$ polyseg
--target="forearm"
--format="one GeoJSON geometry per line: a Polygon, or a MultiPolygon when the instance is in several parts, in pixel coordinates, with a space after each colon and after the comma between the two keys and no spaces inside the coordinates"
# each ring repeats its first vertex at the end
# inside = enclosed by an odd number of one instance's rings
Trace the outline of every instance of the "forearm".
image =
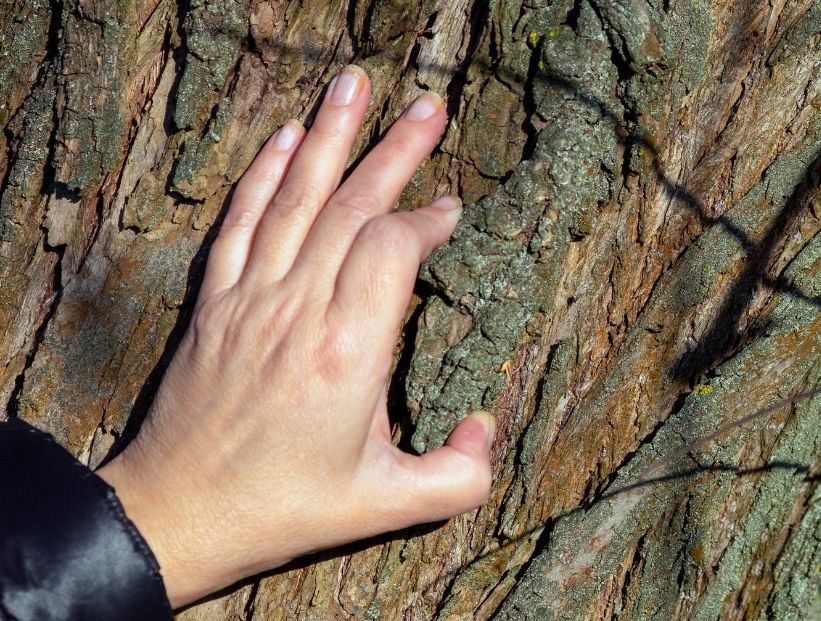
{"type": "Polygon", "coordinates": [[[18,420],[0,423],[0,592],[0,613],[13,621],[70,621],[171,619],[171,612],[155,558],[134,524],[128,519],[113,489],[69,454],[49,436],[18,420]]]}

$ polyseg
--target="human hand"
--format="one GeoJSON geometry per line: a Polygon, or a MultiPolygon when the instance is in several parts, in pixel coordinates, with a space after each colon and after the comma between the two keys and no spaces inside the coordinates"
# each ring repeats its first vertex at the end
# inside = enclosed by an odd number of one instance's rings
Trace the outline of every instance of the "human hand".
{"type": "Polygon", "coordinates": [[[303,554],[420,523],[444,519],[480,506],[488,496],[491,479],[488,448],[495,432],[492,416],[474,412],[453,431],[444,447],[421,456],[408,455],[392,445],[386,403],[386,384],[396,340],[422,258],[449,238],[462,210],[457,199],[444,198],[414,212],[390,213],[404,186],[437,142],[447,122],[440,99],[426,94],[416,101],[341,186],[344,168],[369,103],[370,89],[365,72],[352,65],[336,77],[309,133],[293,120],[272,136],[240,181],[211,253],[191,324],[165,376],[140,433],[125,451],[98,472],[117,492],[125,508],[157,556],[172,607],[183,605],[247,576],[280,565],[303,554]]]}

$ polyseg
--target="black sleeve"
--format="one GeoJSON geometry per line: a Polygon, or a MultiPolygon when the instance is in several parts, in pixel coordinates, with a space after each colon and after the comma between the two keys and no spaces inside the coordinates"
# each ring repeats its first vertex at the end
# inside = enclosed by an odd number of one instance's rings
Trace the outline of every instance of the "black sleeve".
{"type": "Polygon", "coordinates": [[[132,522],[127,518],[114,490],[90,470],[77,461],[48,435],[17,419],[0,424],[0,618],[4,621],[164,621],[173,618],[156,559],[132,522]]]}

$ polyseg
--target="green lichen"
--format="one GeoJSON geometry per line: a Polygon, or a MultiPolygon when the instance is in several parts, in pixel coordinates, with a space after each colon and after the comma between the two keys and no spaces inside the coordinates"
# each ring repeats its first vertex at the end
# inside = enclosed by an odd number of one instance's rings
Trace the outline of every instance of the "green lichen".
{"type": "Polygon", "coordinates": [[[815,2],[810,5],[808,13],[792,28],[785,32],[785,36],[776,44],[775,48],[768,58],[768,64],[772,66],[787,61],[793,56],[806,54],[813,44],[811,43],[821,31],[821,4],[815,2]]]}
{"type": "Polygon", "coordinates": [[[679,101],[699,85],[703,83],[707,61],[707,56],[715,25],[711,16],[711,2],[704,0],[695,0],[691,2],[672,2],[668,14],[668,27],[666,31],[668,39],[667,48],[677,52],[667,55],[665,62],[669,64],[674,80],[670,86],[672,96],[679,101]]]}
{"type": "MultiPolygon", "coordinates": [[[[817,141],[808,141],[804,149],[796,152],[786,154],[774,162],[768,169],[765,176],[765,185],[767,194],[773,201],[783,204],[793,193],[796,187],[802,180],[813,161],[821,152],[821,140],[817,141]]],[[[816,114],[816,121],[817,129],[821,131],[821,114],[816,114]]]]}
{"type": "Polygon", "coordinates": [[[214,88],[213,84],[214,76],[209,66],[204,62],[193,56],[189,56],[186,60],[185,69],[178,88],[174,111],[174,121],[178,128],[185,129],[193,127],[198,119],[204,115],[208,110],[210,95],[214,88]]]}
{"type": "MultiPolygon", "coordinates": [[[[406,390],[410,411],[417,414],[413,445],[419,452],[441,445],[450,430],[470,409],[492,407],[507,382],[507,375],[498,371],[506,360],[515,359],[521,346],[539,334],[538,324],[548,310],[559,276],[560,260],[572,239],[592,231],[599,205],[609,202],[618,190],[618,181],[605,171],[617,169],[618,139],[614,131],[622,112],[610,95],[616,84],[616,73],[610,62],[610,51],[603,39],[592,45],[589,40],[579,40],[570,28],[554,25],[561,35],[538,44],[547,75],[532,82],[538,115],[552,120],[538,135],[531,160],[518,164],[506,183],[474,206],[468,207],[450,245],[435,253],[424,265],[419,276],[438,293],[425,308],[417,340],[417,350],[407,377],[406,390]],[[470,314],[473,325],[459,343],[448,349],[444,343],[457,314],[470,314]]],[[[530,61],[521,43],[502,55],[509,59],[508,76],[526,70],[530,61]]]]}
{"type": "MultiPolygon", "coordinates": [[[[638,542],[640,548],[630,572],[629,584],[653,584],[653,589],[625,589],[638,593],[636,600],[620,600],[611,613],[621,619],[665,619],[673,617],[682,595],[696,591],[718,531],[710,516],[739,475],[727,470],[705,473],[691,486],[693,462],[685,457],[667,467],[671,478],[635,489],[641,500],[628,503],[631,487],[647,467],[665,455],[714,431],[730,412],[745,412],[745,386],[762,378],[772,381],[774,364],[785,395],[807,382],[815,386],[819,355],[817,317],[819,258],[817,240],[796,256],[783,276],[784,291],[777,293],[777,301],[763,321],[772,322],[772,330],[737,353],[732,360],[716,368],[710,383],[699,385],[649,443],[633,456],[607,489],[606,497],[591,508],[559,515],[542,554],[536,557],[496,616],[510,621],[580,618],[592,613],[591,602],[599,602],[607,579],[624,571],[625,557],[638,542]],[[783,352],[783,338],[818,354],[791,356],[783,352]],[[583,553],[602,536],[609,543],[587,558],[583,553]],[[580,574],[570,571],[578,557],[580,574]]],[[[727,290],[727,281],[750,251],[749,239],[759,239],[777,219],[784,202],[806,170],[806,156],[779,160],[765,179],[718,224],[704,233],[657,285],[652,300],[643,314],[647,317],[663,317],[674,326],[638,324],[629,335],[616,365],[604,383],[603,394],[612,395],[637,379],[629,374],[632,351],[647,351],[638,342],[663,331],[677,331],[676,318],[689,316],[727,290]]],[[[596,91],[603,78],[595,75],[596,65],[579,63],[572,41],[584,27],[587,44],[595,40],[596,17],[582,0],[576,33],[565,27],[553,51],[550,39],[542,42],[546,73],[554,79],[535,98],[547,119],[558,118],[555,135],[566,131],[566,124],[584,124],[591,116],[583,111],[569,122],[562,118],[555,93],[564,91],[568,98],[586,96],[601,115],[618,123],[622,111],[613,105],[613,91],[628,108],[652,112],[660,84],[642,75],[642,62],[636,62],[635,41],[623,40],[621,49],[639,77],[596,91]],[[585,92],[578,88],[579,83],[592,84],[585,92]]],[[[518,515],[530,476],[529,462],[556,425],[555,412],[562,409],[559,396],[566,393],[567,361],[577,352],[572,336],[558,343],[545,381],[540,410],[530,424],[516,455],[518,475],[506,493],[501,531],[514,537],[522,516],[518,515]]],[[[775,467],[746,521],[738,526],[741,542],[727,556],[723,582],[697,612],[710,619],[723,618],[722,605],[742,583],[751,561],[750,551],[769,525],[762,522],[778,499],[797,497],[802,473],[775,467]]],[[[664,29],[690,40],[660,38],[661,50],[684,49],[686,57],[663,59],[673,77],[674,98],[680,98],[701,80],[711,27],[709,3],[671,3],[664,29]]],[[[817,401],[795,412],[794,426],[787,428],[769,460],[788,461],[788,451],[795,446],[805,465],[819,459],[819,410],[817,401]]],[[[760,422],[697,451],[698,462],[706,467],[733,464],[744,446],[758,446],[760,422]]],[[[810,601],[802,593],[819,591],[817,584],[800,571],[790,601],[810,601]]],[[[605,24],[611,35],[632,26],[612,20],[605,24]]],[[[507,218],[493,217],[514,235],[517,229],[507,218]]],[[[771,520],[770,524],[784,524],[786,507],[771,520]]],[[[555,157],[556,142],[538,157],[555,157]]],[[[562,178],[562,168],[552,167],[553,180],[562,178]]],[[[812,552],[809,564],[818,564],[818,552],[812,552]]],[[[594,410],[605,398],[586,403],[594,410]]],[[[633,150],[636,157],[645,158],[652,154],[633,150]]],[[[594,184],[587,186],[588,195],[597,192],[594,184]]],[[[631,169],[641,169],[640,162],[630,163],[631,169]]],[[[615,3],[595,2],[598,8],[615,3]]]]}
{"type": "Polygon", "coordinates": [[[456,234],[456,242],[443,249],[424,266],[421,277],[442,293],[426,307],[422,320],[427,329],[421,329],[418,344],[440,341],[442,346],[421,346],[410,369],[407,387],[410,408],[421,412],[413,442],[418,451],[442,444],[449,430],[471,409],[491,406],[495,398],[505,385],[506,376],[498,372],[505,360],[513,358],[524,337],[528,323],[540,309],[540,301],[547,297],[545,289],[556,275],[538,261],[538,253],[531,254],[520,238],[504,239],[512,234],[515,220],[533,218],[533,211],[545,206],[526,200],[526,187],[536,188],[532,166],[521,165],[507,185],[523,199],[521,208],[503,188],[466,214],[456,234]],[[457,313],[470,314],[473,324],[465,337],[441,356],[451,324],[457,313]],[[486,227],[485,214],[509,211],[498,237],[486,227]]]}
{"type": "Polygon", "coordinates": [[[607,203],[618,190],[619,178],[605,172],[618,170],[618,139],[616,131],[624,115],[623,107],[612,96],[617,86],[617,76],[610,60],[610,50],[605,42],[591,42],[576,36],[568,27],[562,27],[560,37],[546,40],[542,47],[543,77],[536,81],[533,88],[539,115],[550,121],[537,140],[535,156],[548,164],[556,209],[570,218],[569,228],[574,237],[583,237],[591,232],[600,205],[607,203]]]}
{"type": "MultiPolygon", "coordinates": [[[[566,618],[566,610],[583,611],[600,596],[603,580],[624,570],[624,558],[639,540],[638,562],[631,570],[630,583],[643,582],[653,584],[653,590],[640,589],[636,601],[622,601],[621,617],[631,619],[671,619],[681,593],[694,590],[704,570],[717,574],[708,584],[706,596],[694,601],[695,611],[687,618],[712,619],[724,618],[723,607],[729,596],[739,589],[750,566],[753,553],[772,525],[784,524],[792,507],[784,498],[798,498],[805,475],[799,470],[775,467],[761,477],[750,512],[739,517],[739,523],[732,527],[735,536],[715,567],[703,567],[717,538],[717,528],[728,528],[710,514],[719,505],[738,475],[723,469],[707,478],[693,479],[690,460],[667,464],[665,470],[649,472],[644,470],[663,456],[717,428],[727,409],[743,404],[743,387],[748,380],[750,360],[770,360],[765,351],[778,345],[775,335],[758,345],[756,350],[721,366],[717,380],[725,399],[706,407],[692,394],[681,409],[666,422],[652,442],[641,448],[608,488],[607,497],[583,511],[572,511],[561,516],[554,525],[548,547],[534,559],[498,614],[498,619],[543,621],[566,618]],[[571,588],[565,581],[583,571],[591,578],[576,580],[571,588]],[[607,538],[607,545],[592,549],[602,536],[607,538]],[[636,486],[634,482],[659,477],[657,481],[636,486]],[[558,598],[550,597],[554,592],[563,594],[558,598]]],[[[783,431],[769,459],[773,463],[814,463],[821,445],[821,428],[819,424],[819,399],[799,406],[791,423],[783,431]]],[[[698,460],[707,468],[712,464],[732,464],[745,443],[758,441],[755,429],[722,438],[698,460]]],[[[790,589],[797,600],[806,602],[818,578],[807,572],[798,575],[790,589]]],[[[782,379],[788,386],[804,379],[810,360],[804,359],[782,379]]],[[[821,561],[821,546],[815,546],[810,558],[810,566],[821,561]]],[[[805,538],[817,522],[817,517],[804,518],[809,525],[805,538]]]]}
{"type": "Polygon", "coordinates": [[[203,199],[209,195],[208,187],[204,187],[207,180],[202,177],[202,170],[210,161],[215,149],[231,120],[232,108],[230,100],[224,98],[220,103],[213,118],[206,128],[202,138],[191,136],[185,141],[182,153],[178,160],[172,181],[172,189],[187,197],[195,199],[203,199]]]}
{"type": "Polygon", "coordinates": [[[762,607],[757,621],[768,621],[775,618],[781,621],[801,621],[821,619],[821,486],[817,486],[807,503],[808,509],[790,538],[773,571],[773,582],[779,586],[770,592],[766,606],[762,607]]]}
{"type": "Polygon", "coordinates": [[[182,129],[192,128],[201,122],[211,107],[215,94],[222,90],[228,77],[236,63],[248,31],[248,3],[225,0],[199,0],[191,3],[191,9],[186,16],[184,26],[187,50],[185,69],[179,84],[174,115],[175,124],[182,129]]]}
{"type": "MultiPolygon", "coordinates": [[[[532,563],[497,616],[512,621],[561,619],[563,610],[582,610],[601,594],[602,580],[622,570],[625,556],[638,540],[643,542],[640,564],[632,569],[630,581],[654,584],[654,590],[640,589],[637,601],[624,602],[620,617],[636,619],[670,619],[681,593],[693,592],[707,570],[712,576],[702,597],[692,601],[688,618],[711,620],[726,617],[725,606],[743,586],[748,572],[755,571],[756,551],[762,542],[779,534],[771,530],[787,523],[794,504],[784,500],[801,498],[807,468],[821,457],[821,398],[800,402],[764,459],[773,466],[757,474],[750,509],[740,514],[730,526],[713,514],[740,478],[733,468],[745,446],[755,448],[762,442],[760,431],[767,428],[766,420],[748,424],[691,453],[696,460],[683,456],[659,470],[645,470],[664,456],[709,434],[726,421],[727,412],[747,412],[747,392],[751,379],[771,378],[775,367],[785,395],[802,385],[815,386],[821,379],[817,362],[821,356],[821,333],[817,332],[818,311],[811,297],[798,297],[782,292],[766,318],[773,322],[773,329],[714,370],[711,399],[704,399],[704,387],[693,392],[652,438],[618,473],[603,499],[584,511],[572,511],[556,520],[548,547],[532,563]],[[601,579],[582,580],[570,589],[564,582],[577,564],[601,579]],[[729,528],[733,534],[718,563],[705,566],[721,536],[729,528]],[[782,349],[786,338],[817,354],[796,356],[782,349]],[[595,554],[586,555],[587,546],[604,532],[611,541],[595,554]],[[677,512],[689,506],[687,520],[677,512]],[[636,480],[658,479],[636,487],[636,480]],[[561,591],[561,598],[549,597],[561,591]]],[[[791,575],[789,580],[778,579],[776,584],[788,584],[787,592],[771,595],[770,611],[786,610],[792,601],[800,614],[788,618],[801,618],[818,589],[819,576],[803,569],[821,563],[821,545],[800,546],[811,539],[821,517],[815,511],[803,517],[800,528],[794,528],[788,552],[779,556],[774,571],[791,575]]],[[[821,292],[821,238],[814,237],[792,261],[784,277],[813,296],[821,292]]],[[[559,350],[545,384],[561,380],[563,369],[559,350]]],[[[554,408],[548,395],[562,389],[551,385],[544,401],[546,412],[554,408]]],[[[669,299],[664,281],[656,288],[662,299],[669,299]]],[[[676,268],[686,273],[691,269],[681,262],[676,268]]],[[[714,245],[711,252],[722,254],[722,246],[714,245]]]]}
{"type": "MultiPolygon", "coordinates": [[[[10,102],[10,95],[20,87],[21,82],[29,80],[32,66],[36,64],[43,55],[47,45],[50,16],[50,3],[44,0],[28,0],[13,2],[7,1],[0,4],[0,109],[10,102]]],[[[3,115],[9,111],[2,110],[3,115]]],[[[5,120],[0,118],[0,124],[5,120]]]]}
{"type": "Polygon", "coordinates": [[[31,200],[39,199],[44,170],[49,153],[48,147],[53,118],[53,109],[55,94],[53,88],[41,87],[34,91],[24,111],[17,115],[12,123],[12,131],[22,135],[22,143],[19,149],[19,154],[9,173],[6,187],[0,199],[0,241],[13,242],[22,212],[31,200]]]}
{"type": "MultiPolygon", "coordinates": [[[[804,485],[804,473],[799,470],[780,467],[769,471],[756,486],[755,495],[751,509],[735,527],[735,534],[728,548],[721,557],[721,562],[708,586],[705,596],[698,602],[697,613],[691,618],[708,620],[725,617],[727,604],[732,594],[742,586],[750,569],[751,557],[759,545],[774,534],[770,532],[774,525],[789,523],[789,516],[794,504],[784,499],[798,499],[804,485]]],[[[817,450],[821,443],[821,398],[797,405],[795,415],[780,436],[776,447],[770,457],[770,462],[781,463],[806,464],[807,468],[818,458],[817,450]]],[[[816,549],[818,556],[813,562],[821,561],[821,549],[816,549]]]]}
{"type": "Polygon", "coordinates": [[[17,398],[17,410],[16,415],[19,417],[25,417],[29,410],[38,411],[38,403],[36,399],[30,395],[22,391],[17,398]]]}
{"type": "Polygon", "coordinates": [[[125,112],[122,67],[126,65],[134,43],[124,29],[134,8],[132,3],[126,0],[89,6],[74,2],[70,3],[62,10],[62,36],[72,41],[75,45],[65,45],[59,57],[63,73],[70,75],[71,79],[58,78],[63,112],[59,126],[58,145],[54,159],[58,182],[81,195],[87,195],[95,191],[104,177],[119,164],[127,132],[128,118],[125,112]]]}

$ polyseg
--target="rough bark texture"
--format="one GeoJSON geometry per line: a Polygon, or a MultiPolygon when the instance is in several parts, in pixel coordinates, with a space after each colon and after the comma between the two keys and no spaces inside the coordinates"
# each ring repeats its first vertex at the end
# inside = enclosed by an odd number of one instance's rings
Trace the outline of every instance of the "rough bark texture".
{"type": "Polygon", "coordinates": [[[663,457],[731,421],[821,383],[821,5],[815,0],[361,0],[357,2],[262,0],[3,0],[0,7],[0,394],[7,416],[19,416],[50,432],[83,461],[95,465],[133,436],[187,321],[209,243],[231,188],[268,134],[290,116],[308,121],[324,86],[341,64],[356,60],[373,76],[373,105],[358,152],[366,149],[422,88],[446,94],[452,122],[434,158],[422,167],[400,205],[408,209],[446,191],[459,192],[469,205],[453,240],[424,265],[390,388],[398,442],[419,452],[440,444],[467,409],[481,405],[498,415],[494,488],[488,506],[442,525],[417,529],[302,561],[180,613],[179,619],[808,619],[821,613],[821,397],[781,407],[669,461],[663,457]]]}

